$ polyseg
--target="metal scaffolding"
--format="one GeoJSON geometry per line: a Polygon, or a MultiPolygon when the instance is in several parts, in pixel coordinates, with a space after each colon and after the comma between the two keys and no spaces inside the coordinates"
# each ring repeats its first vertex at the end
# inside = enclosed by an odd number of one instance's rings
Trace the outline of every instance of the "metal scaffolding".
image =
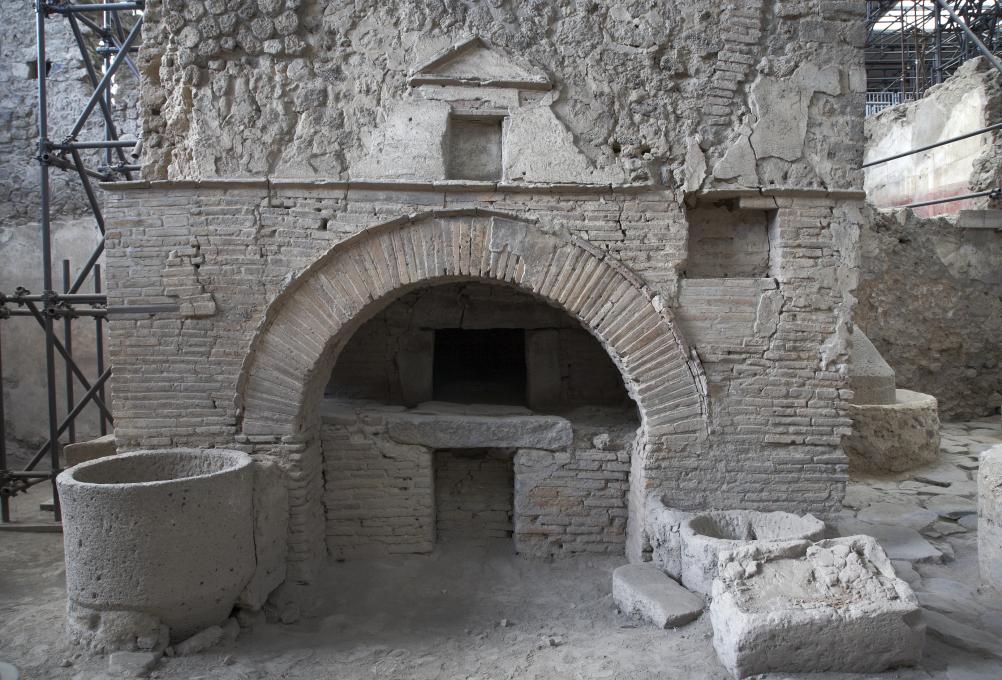
{"type": "Polygon", "coordinates": [[[964,62],[980,54],[997,60],[997,55],[1002,54],[1002,37],[999,33],[1002,8],[997,0],[867,0],[867,31],[866,64],[868,82],[867,116],[893,105],[920,98],[928,88],[945,80],[964,62]]]}
{"type": "MultiPolygon", "coordinates": [[[[6,446],[3,395],[0,390],[0,526],[10,525],[10,498],[40,483],[52,484],[52,505],[42,506],[53,511],[55,527],[62,517],[54,480],[61,468],[60,457],[62,441],[75,442],[77,419],[89,403],[97,406],[100,432],[104,434],[114,421],[106,400],[106,385],[111,374],[103,359],[103,326],[108,316],[117,312],[138,313],[176,310],[164,305],[153,308],[110,308],[102,291],[99,258],[103,252],[104,218],[91,181],[129,180],[138,169],[139,140],[122,139],[115,118],[114,99],[128,92],[115,86],[117,73],[125,66],[138,78],[139,73],[131,55],[137,51],[142,28],[144,2],[76,2],[38,0],[34,3],[37,76],[37,160],[39,181],[39,225],[43,289],[35,294],[21,286],[10,295],[0,291],[0,321],[28,316],[41,328],[45,345],[48,439],[21,470],[10,469],[6,446]],[[75,174],[102,239],[82,267],[74,273],[68,259],[62,262],[62,285],[57,291],[52,253],[50,175],[53,169],[75,174]],[[78,49],[90,88],[90,96],[70,128],[63,133],[50,129],[46,27],[53,21],[66,21],[78,49]],[[95,325],[96,376],[89,378],[80,367],[73,343],[73,323],[87,319],[95,325]],[[58,407],[57,360],[65,366],[65,415],[61,420],[58,407]],[[103,139],[79,139],[83,132],[103,128],[103,139]],[[88,126],[95,111],[100,111],[101,124],[88,126]],[[77,399],[77,385],[84,393],[77,399]],[[49,469],[40,469],[45,461],[49,469]]],[[[0,385],[4,376],[0,359],[0,385]]]]}

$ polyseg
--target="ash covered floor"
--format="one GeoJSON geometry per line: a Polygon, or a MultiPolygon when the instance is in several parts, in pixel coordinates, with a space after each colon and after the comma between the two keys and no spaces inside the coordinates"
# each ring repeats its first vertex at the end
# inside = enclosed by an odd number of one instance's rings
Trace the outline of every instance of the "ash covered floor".
{"type": "MultiPolygon", "coordinates": [[[[708,616],[678,630],[661,631],[626,618],[617,612],[610,596],[611,570],[625,562],[622,558],[578,558],[548,562],[527,560],[513,555],[508,540],[487,545],[445,544],[430,555],[329,564],[313,606],[295,625],[261,623],[241,634],[235,643],[188,657],[164,658],[150,677],[188,680],[325,679],[535,678],[724,680],[729,677],[715,659],[708,616]]],[[[775,674],[768,678],[947,680],[996,680],[1002,676],[1002,593],[978,589],[976,529],[968,512],[975,505],[977,456],[984,447],[1002,441],[997,418],[944,425],[941,459],[935,466],[890,477],[855,480],[850,486],[843,514],[831,524],[844,532],[865,530],[881,534],[901,576],[910,580],[928,614],[929,636],[922,667],[869,676],[775,674]]],[[[104,680],[123,676],[110,673],[106,658],[86,659],[63,641],[64,575],[60,534],[0,533],[0,659],[15,663],[25,679],[104,680]]],[[[17,519],[43,518],[36,509],[44,494],[38,490],[16,500],[17,519]]]]}

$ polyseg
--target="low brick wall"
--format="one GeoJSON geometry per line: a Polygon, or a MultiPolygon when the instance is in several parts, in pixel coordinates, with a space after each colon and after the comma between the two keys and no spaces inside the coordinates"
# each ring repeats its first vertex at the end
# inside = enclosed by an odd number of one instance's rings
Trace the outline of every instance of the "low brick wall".
{"type": "Polygon", "coordinates": [[[515,457],[515,537],[518,553],[540,557],[566,555],[586,552],[595,553],[622,554],[625,545],[628,508],[630,450],[575,449],[565,452],[522,450],[515,457]]]}
{"type": "Polygon", "coordinates": [[[628,505],[631,435],[637,424],[621,424],[612,430],[621,434],[614,439],[597,435],[608,428],[573,422],[574,443],[563,450],[519,449],[441,450],[396,442],[387,434],[387,415],[400,411],[391,407],[346,407],[342,404],[324,413],[321,434],[325,475],[326,538],[328,554],[338,559],[431,552],[437,541],[459,539],[487,540],[512,536],[514,548],[521,554],[542,557],[561,557],[583,552],[622,554],[625,546],[628,505]]]}

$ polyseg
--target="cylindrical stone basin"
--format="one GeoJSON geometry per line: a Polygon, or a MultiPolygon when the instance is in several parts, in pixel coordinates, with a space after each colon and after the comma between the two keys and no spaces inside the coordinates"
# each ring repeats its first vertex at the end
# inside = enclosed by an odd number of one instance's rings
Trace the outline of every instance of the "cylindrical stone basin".
{"type": "Polygon", "coordinates": [[[254,571],[252,493],[253,477],[252,458],[243,452],[219,449],[165,449],[133,452],[82,463],[59,474],[57,481],[62,506],[70,633],[75,639],[101,651],[149,646],[150,622],[168,625],[171,639],[175,641],[228,618],[237,598],[254,571]]]}
{"type": "Polygon", "coordinates": [[[717,575],[718,553],[760,542],[803,540],[821,540],[824,536],[825,524],[811,515],[802,516],[784,512],[763,512],[743,510],[711,511],[690,515],[680,526],[681,550],[681,576],[683,584],[689,589],[709,594],[713,580],[717,575]]]}

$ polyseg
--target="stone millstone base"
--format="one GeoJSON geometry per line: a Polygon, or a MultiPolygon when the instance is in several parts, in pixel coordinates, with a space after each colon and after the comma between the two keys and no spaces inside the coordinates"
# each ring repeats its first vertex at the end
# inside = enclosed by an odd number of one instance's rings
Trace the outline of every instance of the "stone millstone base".
{"type": "Polygon", "coordinates": [[[721,662],[736,679],[766,673],[877,673],[889,668],[917,663],[922,657],[925,629],[918,602],[907,582],[897,578],[887,556],[871,536],[854,536],[817,542],[797,541],[781,544],[755,545],[722,554],[719,575],[714,581],[710,614],[714,632],[713,644],[721,662]]]}
{"type": "Polygon", "coordinates": [[[849,413],[853,421],[853,433],[844,442],[844,449],[849,458],[851,472],[901,472],[932,463],[938,459],[940,438],[939,431],[938,402],[933,396],[897,388],[895,404],[848,405],[849,413]]]}
{"type": "Polygon", "coordinates": [[[978,551],[981,576],[984,583],[1002,591],[1002,445],[998,445],[981,454],[978,481],[978,551]]]}

